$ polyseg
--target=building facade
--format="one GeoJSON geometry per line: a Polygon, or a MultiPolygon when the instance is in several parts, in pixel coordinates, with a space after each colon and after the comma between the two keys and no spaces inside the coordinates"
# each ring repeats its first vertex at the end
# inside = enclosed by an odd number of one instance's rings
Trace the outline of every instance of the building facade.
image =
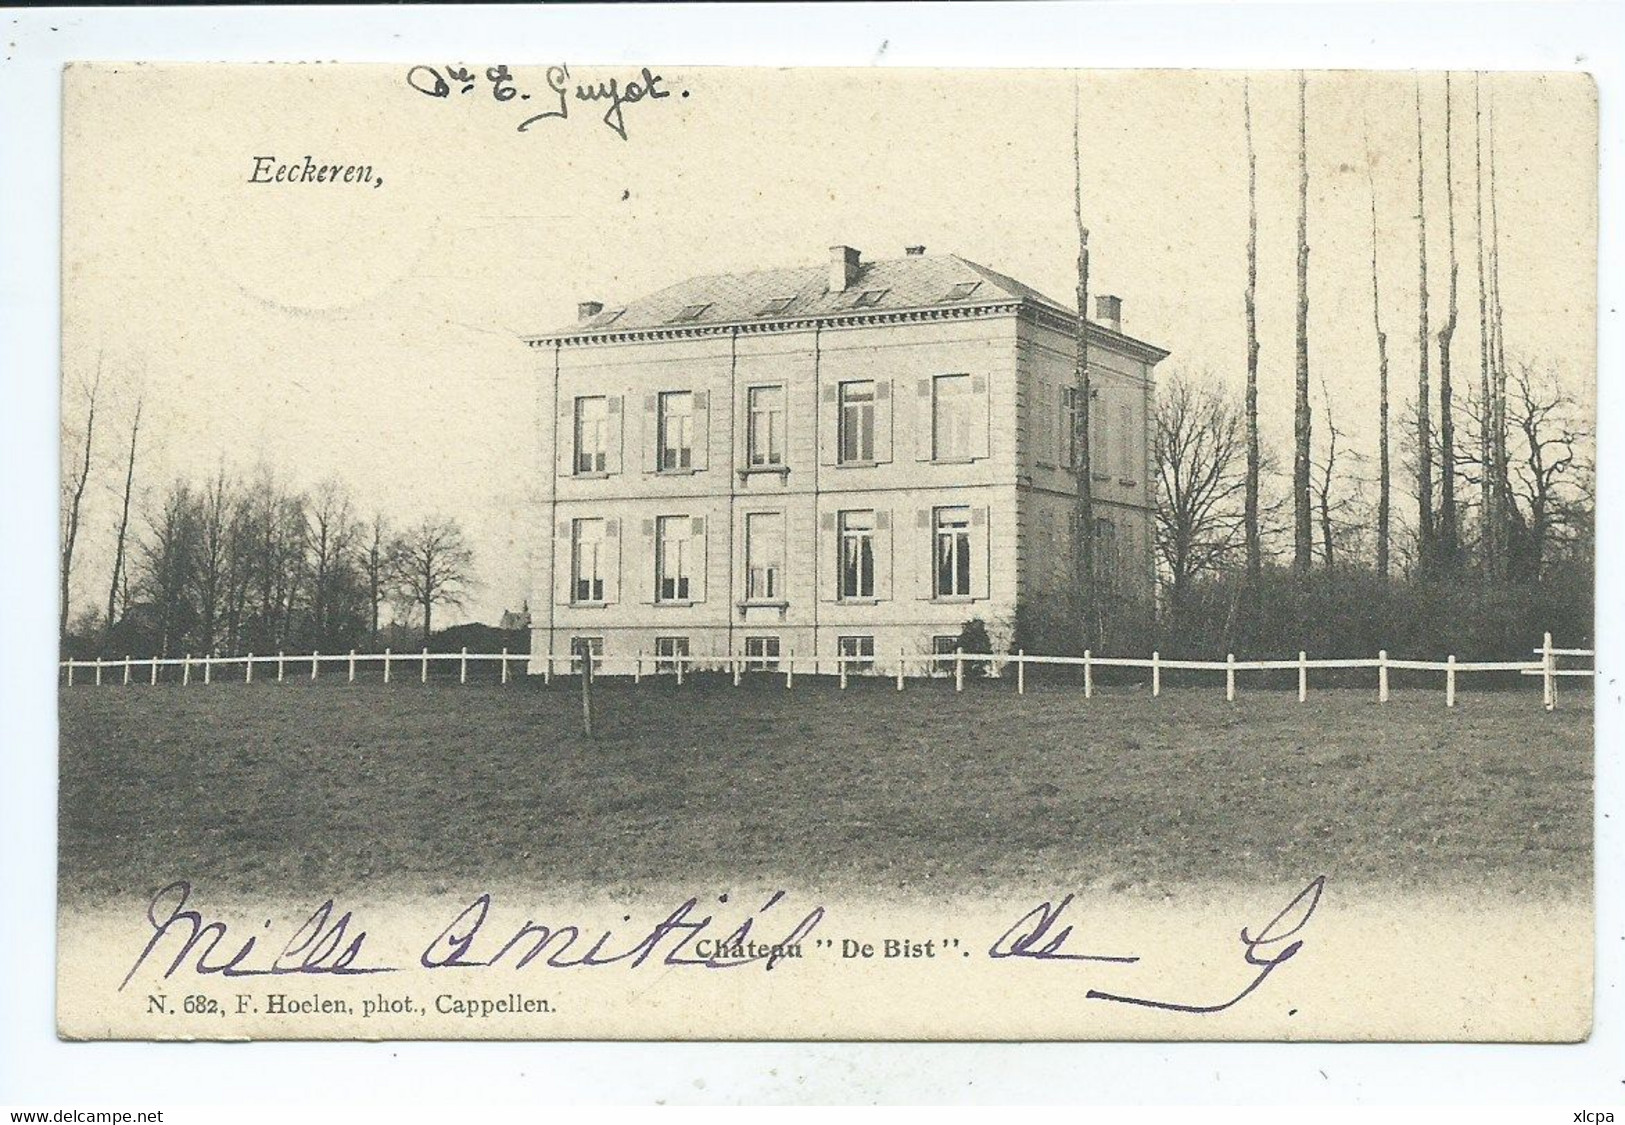
{"type": "MultiPolygon", "coordinates": [[[[980,619],[1000,652],[1017,633],[1031,652],[1074,646],[1078,625],[1057,612],[1073,582],[1076,494],[1070,419],[1075,400],[1073,317],[1065,308],[1009,278],[956,256],[910,250],[901,258],[866,263],[851,247],[834,247],[826,266],[691,279],[618,309],[586,301],[575,326],[525,340],[536,362],[541,483],[532,554],[532,671],[542,670],[538,655],[589,646],[609,673],[630,672],[630,657],[686,657],[699,666],[732,654],[767,669],[794,653],[797,670],[834,671],[838,654],[852,669],[896,670],[898,660],[953,650],[967,621],[980,619]]],[[[1121,333],[1116,298],[1101,298],[1102,323],[1090,322],[1091,442],[1101,597],[1148,598],[1152,579],[1151,370],[1168,353],[1121,333]]]]}

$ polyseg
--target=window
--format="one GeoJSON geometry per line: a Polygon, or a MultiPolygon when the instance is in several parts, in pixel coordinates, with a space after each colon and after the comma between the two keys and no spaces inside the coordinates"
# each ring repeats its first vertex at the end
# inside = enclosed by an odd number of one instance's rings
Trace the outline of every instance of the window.
{"type": "Polygon", "coordinates": [[[664,602],[686,602],[692,598],[691,577],[696,562],[694,555],[693,520],[685,516],[665,516],[658,519],[656,544],[657,600],[664,602]]]}
{"type": "MultiPolygon", "coordinates": [[[[933,635],[932,640],[932,655],[938,657],[952,657],[960,648],[960,637],[956,635],[933,635]]],[[[930,675],[946,675],[952,672],[952,661],[939,659],[932,662],[930,669],[930,675]]]]}
{"type": "Polygon", "coordinates": [[[685,663],[690,654],[689,638],[685,636],[658,636],[656,640],[656,673],[674,673],[678,671],[680,661],[685,663]]]}
{"type": "Polygon", "coordinates": [[[1119,576],[1119,556],[1116,524],[1111,518],[1100,517],[1095,520],[1094,553],[1098,576],[1102,585],[1111,590],[1116,588],[1119,576]]]}
{"type": "Polygon", "coordinates": [[[784,516],[779,513],[748,513],[745,520],[746,544],[746,587],[745,596],[747,601],[784,601],[784,516]]]}
{"type": "Polygon", "coordinates": [[[785,420],[785,392],[782,386],[751,387],[748,391],[748,465],[754,468],[776,467],[784,464],[785,420]]]}
{"type": "Polygon", "coordinates": [[[873,671],[875,650],[873,635],[838,636],[838,652],[844,666],[848,673],[873,671]]]}
{"type": "Polygon", "coordinates": [[[597,672],[603,665],[604,644],[602,636],[577,636],[571,638],[570,651],[572,656],[581,656],[584,652],[591,657],[593,670],[597,672]]]}
{"type": "Polygon", "coordinates": [[[954,285],[941,300],[945,302],[954,302],[966,300],[979,288],[981,282],[965,282],[954,285]]]}
{"type": "Polygon", "coordinates": [[[875,597],[875,560],[874,541],[876,521],[874,510],[841,512],[839,518],[840,548],[839,571],[839,597],[843,600],[871,599],[875,597]]]}
{"type": "Polygon", "coordinates": [[[842,382],[839,387],[839,459],[841,463],[872,463],[875,458],[875,428],[876,384],[872,381],[842,382]]]}
{"type": "Polygon", "coordinates": [[[691,469],[693,465],[693,431],[694,397],[692,392],[661,392],[658,404],[658,468],[663,471],[677,471],[691,469]]]}
{"type": "Polygon", "coordinates": [[[746,636],[745,641],[745,654],[747,658],[747,670],[751,671],[768,672],[777,670],[780,653],[780,639],[776,636],[746,636]]]}
{"type": "Polygon", "coordinates": [[[772,316],[784,314],[795,301],[795,296],[787,296],[773,299],[767,302],[757,315],[762,316],[772,316]]]}
{"type": "Polygon", "coordinates": [[[609,440],[609,411],[607,397],[578,397],[575,401],[575,458],[574,471],[578,474],[596,474],[607,472],[607,455],[609,440]]]}
{"type": "Polygon", "coordinates": [[[970,458],[972,450],[971,436],[973,408],[972,381],[968,374],[938,375],[933,381],[932,451],[934,460],[970,458]]]}
{"type": "Polygon", "coordinates": [[[867,290],[860,293],[853,303],[854,307],[858,308],[873,307],[879,304],[890,289],[879,289],[877,290],[867,290]]]}
{"type": "Polygon", "coordinates": [[[1059,459],[1059,466],[1066,469],[1076,469],[1078,453],[1077,446],[1077,431],[1080,397],[1076,387],[1065,387],[1061,389],[1059,459]]]}
{"type": "Polygon", "coordinates": [[[1119,477],[1126,479],[1137,479],[1139,475],[1135,462],[1135,452],[1138,443],[1134,439],[1134,410],[1132,404],[1124,403],[1119,406],[1118,416],[1120,432],[1118,444],[1120,462],[1119,467],[1119,477]]]}
{"type": "Polygon", "coordinates": [[[936,597],[968,597],[971,593],[971,521],[969,507],[956,506],[935,509],[935,570],[934,593],[936,597]]]}
{"type": "Polygon", "coordinates": [[[669,323],[677,323],[698,321],[711,306],[711,303],[697,303],[685,306],[673,317],[669,323]]]}
{"type": "Polygon", "coordinates": [[[573,524],[572,569],[572,601],[578,603],[600,603],[605,601],[606,528],[604,519],[576,519],[573,524]]]}
{"type": "MultiPolygon", "coordinates": [[[[1090,415],[1090,447],[1091,475],[1104,478],[1110,475],[1112,465],[1113,447],[1111,428],[1108,424],[1105,411],[1098,402],[1092,402],[1090,415]]],[[[1099,392],[1095,391],[1094,399],[1099,399],[1099,392]]]]}

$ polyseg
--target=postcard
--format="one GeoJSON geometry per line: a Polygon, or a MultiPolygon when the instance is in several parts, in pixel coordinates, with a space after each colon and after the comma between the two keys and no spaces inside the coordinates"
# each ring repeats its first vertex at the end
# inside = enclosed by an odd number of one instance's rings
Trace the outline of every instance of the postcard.
{"type": "Polygon", "coordinates": [[[1574,1042],[1591,1034],[1593,996],[1593,659],[1598,123],[1594,83],[1573,73],[748,69],[556,59],[364,64],[73,63],[64,70],[58,1034],[67,1039],[1361,1040],[1574,1042]]]}

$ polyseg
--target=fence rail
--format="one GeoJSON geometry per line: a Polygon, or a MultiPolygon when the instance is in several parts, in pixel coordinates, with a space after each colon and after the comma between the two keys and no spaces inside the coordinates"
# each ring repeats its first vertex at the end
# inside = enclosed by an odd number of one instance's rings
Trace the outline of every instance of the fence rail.
{"type": "MultiPolygon", "coordinates": [[[[1164,671],[1224,672],[1226,700],[1235,700],[1239,672],[1296,671],[1298,701],[1307,701],[1311,670],[1376,670],[1379,703],[1390,698],[1390,671],[1443,672],[1447,707],[1455,707],[1458,676],[1476,673],[1514,673],[1542,678],[1544,708],[1555,709],[1559,678],[1595,676],[1595,668],[1559,668],[1559,658],[1594,659],[1594,649],[1554,648],[1548,633],[1531,661],[1458,661],[1453,654],[1443,661],[1394,658],[1382,650],[1377,657],[1311,659],[1302,651],[1296,659],[1238,660],[1230,653],[1223,662],[1164,658],[1154,651],[1149,658],[1097,656],[1087,651],[1080,657],[1031,654],[936,653],[915,655],[899,650],[893,676],[897,691],[903,691],[911,669],[931,677],[951,671],[956,691],[963,691],[966,666],[986,664],[990,676],[1003,676],[1014,667],[1017,693],[1025,695],[1028,666],[1079,668],[1085,697],[1092,697],[1098,669],[1149,670],[1151,695],[1160,696],[1164,671]]],[[[181,683],[188,686],[196,674],[205,685],[213,682],[219,669],[241,669],[242,682],[253,683],[256,668],[272,670],[278,683],[295,675],[318,681],[324,664],[342,666],[346,682],[354,683],[359,667],[381,665],[385,684],[402,667],[427,683],[431,664],[456,663],[459,683],[467,683],[470,665],[498,664],[501,684],[510,682],[513,662],[541,664],[544,682],[558,672],[575,675],[584,667],[582,654],[430,652],[395,653],[388,649],[381,653],[277,653],[273,655],[96,658],[59,661],[69,687],[76,686],[76,672],[90,673],[77,679],[101,686],[111,674],[126,686],[140,678],[156,686],[163,668],[181,668],[181,683]]],[[[701,667],[730,672],[737,687],[747,672],[783,675],[787,689],[793,687],[796,672],[835,675],[844,689],[852,672],[878,676],[881,668],[874,656],[812,654],[798,657],[791,651],[773,657],[738,655],[698,656],[639,653],[632,657],[591,657],[594,673],[619,672],[640,683],[646,672],[673,675],[679,684],[701,667]]]]}

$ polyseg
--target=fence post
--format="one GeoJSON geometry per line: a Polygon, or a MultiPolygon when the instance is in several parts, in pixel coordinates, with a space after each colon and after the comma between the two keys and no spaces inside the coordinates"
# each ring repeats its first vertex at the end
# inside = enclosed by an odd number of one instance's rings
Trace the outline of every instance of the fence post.
{"type": "Polygon", "coordinates": [[[674,652],[673,660],[676,674],[676,682],[680,687],[684,682],[684,672],[685,660],[681,655],[674,652]]]}
{"type": "Polygon", "coordinates": [[[786,661],[786,688],[789,689],[793,687],[793,662],[794,652],[793,647],[787,650],[786,661]]]}
{"type": "Polygon", "coordinates": [[[897,668],[896,685],[896,690],[903,691],[904,687],[906,655],[906,649],[900,648],[899,653],[899,663],[897,668]]]}
{"type": "Polygon", "coordinates": [[[643,656],[643,652],[640,647],[636,654],[634,664],[634,684],[641,684],[641,673],[643,656]]]}
{"type": "Polygon", "coordinates": [[[1017,658],[1018,682],[1018,695],[1025,695],[1025,662],[1023,649],[1018,649],[1017,658]]]}
{"type": "Polygon", "coordinates": [[[183,659],[183,686],[187,686],[190,682],[191,660],[191,656],[188,652],[183,659]]]}
{"type": "Polygon", "coordinates": [[[467,649],[465,645],[461,651],[459,681],[462,685],[467,683],[467,649]]]}
{"type": "Polygon", "coordinates": [[[730,654],[730,662],[731,664],[733,687],[739,687],[741,683],[742,671],[742,662],[738,653],[730,654]]]}
{"type": "Polygon", "coordinates": [[[279,650],[277,658],[277,682],[281,683],[284,679],[285,656],[283,651],[279,650]]]}
{"type": "Polygon", "coordinates": [[[1454,708],[1456,704],[1456,657],[1453,653],[1447,657],[1447,672],[1446,685],[1447,707],[1454,708]]]}
{"type": "Polygon", "coordinates": [[[386,645],[383,656],[383,681],[386,685],[390,683],[391,677],[391,649],[386,645]]]}
{"type": "Polygon", "coordinates": [[[67,663],[67,687],[73,686],[73,677],[75,662],[70,658],[67,663]]]}
{"type": "Polygon", "coordinates": [[[251,651],[247,656],[245,663],[245,684],[252,684],[252,675],[254,655],[251,651]]]}
{"type": "Polygon", "coordinates": [[[500,682],[504,685],[508,683],[509,675],[509,670],[508,649],[504,647],[501,654],[501,663],[500,682]]]}
{"type": "Polygon", "coordinates": [[[420,683],[426,683],[428,670],[428,650],[425,646],[422,651],[420,677],[420,683]]]}
{"type": "Polygon", "coordinates": [[[1307,656],[1304,650],[1299,651],[1298,699],[1300,703],[1306,702],[1307,694],[1307,656]]]}
{"type": "Polygon", "coordinates": [[[123,663],[123,685],[127,686],[130,682],[131,670],[131,663],[130,658],[127,654],[123,663]]]}
{"type": "Polygon", "coordinates": [[[95,686],[101,686],[102,680],[103,658],[97,656],[95,664],[95,686]]]}
{"type": "Polygon", "coordinates": [[[204,658],[204,684],[209,685],[212,681],[212,653],[206,652],[204,658]]]}
{"type": "Polygon", "coordinates": [[[1227,702],[1233,702],[1235,698],[1235,658],[1233,653],[1227,653],[1226,668],[1226,696],[1227,702]]]}
{"type": "Polygon", "coordinates": [[[347,668],[347,682],[352,683],[355,681],[356,671],[356,650],[352,648],[349,652],[347,668]]]}
{"type": "Polygon", "coordinates": [[[311,658],[311,674],[310,678],[313,683],[318,678],[320,654],[319,651],[313,650],[311,658]]]}
{"type": "Polygon", "coordinates": [[[155,686],[158,678],[158,657],[154,655],[151,659],[149,686],[155,686]]]}
{"type": "Polygon", "coordinates": [[[1159,651],[1153,651],[1151,658],[1152,666],[1152,693],[1154,698],[1159,697],[1161,688],[1161,678],[1160,655],[1159,651]]]}
{"type": "Polygon", "coordinates": [[[590,740],[593,736],[592,697],[593,664],[591,648],[584,643],[578,647],[577,656],[581,661],[581,672],[580,677],[583,726],[585,737],[590,740]]]}
{"type": "Polygon", "coordinates": [[[1388,656],[1387,649],[1379,650],[1379,703],[1386,703],[1389,699],[1389,679],[1388,656]]]}
{"type": "Polygon", "coordinates": [[[552,677],[553,661],[553,655],[551,651],[551,633],[549,639],[549,649],[544,662],[544,686],[550,685],[552,677]]]}
{"type": "Polygon", "coordinates": [[[843,690],[847,687],[847,660],[845,654],[838,654],[836,658],[838,667],[838,680],[840,689],[843,690]]]}
{"type": "Polygon", "coordinates": [[[960,693],[963,689],[963,652],[961,648],[956,647],[955,654],[954,670],[955,678],[955,691],[960,693]]]}
{"type": "Polygon", "coordinates": [[[1546,632],[1543,637],[1542,656],[1543,696],[1543,705],[1546,711],[1555,710],[1556,679],[1555,674],[1555,659],[1553,651],[1552,636],[1551,632],[1546,632]]]}
{"type": "Polygon", "coordinates": [[[1084,691],[1086,699],[1092,698],[1093,687],[1092,654],[1090,650],[1086,649],[1083,656],[1084,682],[1084,691]]]}

